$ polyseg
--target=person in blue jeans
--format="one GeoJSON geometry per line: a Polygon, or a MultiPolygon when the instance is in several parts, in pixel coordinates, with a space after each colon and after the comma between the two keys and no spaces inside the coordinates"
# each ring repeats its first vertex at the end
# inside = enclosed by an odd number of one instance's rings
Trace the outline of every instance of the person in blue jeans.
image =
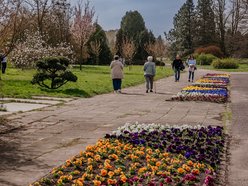
{"type": "Polygon", "coordinates": [[[175,60],[173,61],[172,66],[173,69],[175,74],[175,82],[179,82],[180,76],[180,71],[183,65],[183,63],[179,55],[177,55],[175,60]]]}
{"type": "Polygon", "coordinates": [[[153,63],[153,58],[152,56],[148,56],[147,61],[144,65],[144,76],[146,80],[146,93],[148,93],[150,89],[150,92],[153,92],[153,83],[154,77],[156,73],[156,67],[154,61],[153,63]]]}
{"type": "Polygon", "coordinates": [[[114,93],[121,93],[121,87],[123,76],[124,78],[123,71],[123,67],[124,67],[122,63],[119,59],[119,56],[117,55],[114,56],[114,61],[112,61],[110,65],[112,78],[113,85],[114,91],[114,93]]]}

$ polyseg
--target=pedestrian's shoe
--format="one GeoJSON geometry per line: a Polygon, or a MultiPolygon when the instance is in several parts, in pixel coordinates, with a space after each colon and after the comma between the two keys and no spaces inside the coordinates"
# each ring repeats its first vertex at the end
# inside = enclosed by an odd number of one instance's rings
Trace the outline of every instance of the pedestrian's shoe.
{"type": "Polygon", "coordinates": [[[148,90],[146,90],[146,93],[148,93],[148,90]]]}
{"type": "Polygon", "coordinates": [[[193,80],[192,81],[193,83],[193,80]]]}
{"type": "Polygon", "coordinates": [[[153,92],[152,88],[150,91],[151,92],[153,92]]]}
{"type": "Polygon", "coordinates": [[[118,93],[122,93],[120,89],[119,88],[118,93]]]}
{"type": "Polygon", "coordinates": [[[190,82],[190,79],[188,79],[188,82],[190,82]]]}

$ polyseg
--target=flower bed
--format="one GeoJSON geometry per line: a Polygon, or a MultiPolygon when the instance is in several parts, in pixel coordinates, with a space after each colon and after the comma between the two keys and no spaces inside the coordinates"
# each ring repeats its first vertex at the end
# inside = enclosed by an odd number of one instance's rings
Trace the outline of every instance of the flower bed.
{"type": "Polygon", "coordinates": [[[182,101],[207,101],[212,102],[223,103],[228,101],[229,94],[228,89],[227,87],[230,81],[230,75],[226,74],[206,74],[204,77],[198,80],[190,86],[183,88],[181,92],[180,92],[175,96],[172,97],[171,100],[182,101]]]}
{"type": "Polygon", "coordinates": [[[44,185],[75,185],[73,186],[92,185],[141,185],[159,186],[166,185],[213,185],[223,152],[225,135],[222,127],[185,126],[174,126],[151,124],[137,124],[126,124],[110,134],[106,134],[105,138],[100,140],[94,145],[87,147],[85,151],[74,157],[58,168],[53,169],[51,173],[45,177],[31,185],[33,186],[44,185]]]}

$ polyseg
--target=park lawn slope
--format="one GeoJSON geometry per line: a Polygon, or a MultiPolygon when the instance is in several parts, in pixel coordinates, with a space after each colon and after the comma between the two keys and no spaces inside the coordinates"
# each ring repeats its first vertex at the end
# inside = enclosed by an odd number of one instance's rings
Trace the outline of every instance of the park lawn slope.
{"type": "MultiPolygon", "coordinates": [[[[69,82],[62,87],[56,90],[51,90],[39,87],[38,85],[32,85],[31,81],[36,71],[32,69],[33,70],[24,70],[13,68],[8,68],[6,74],[2,75],[2,83],[1,90],[4,97],[29,98],[33,96],[41,96],[64,97],[91,97],[95,95],[111,92],[112,90],[112,83],[110,74],[110,70],[109,66],[83,66],[82,71],[77,68],[72,68],[71,70],[78,78],[78,82],[74,83],[69,82]]],[[[145,81],[143,75],[143,66],[132,66],[131,69],[125,66],[124,73],[124,78],[122,88],[132,86],[143,83],[145,81]]],[[[171,76],[174,72],[169,68],[157,67],[157,72],[156,79],[171,76]]]]}

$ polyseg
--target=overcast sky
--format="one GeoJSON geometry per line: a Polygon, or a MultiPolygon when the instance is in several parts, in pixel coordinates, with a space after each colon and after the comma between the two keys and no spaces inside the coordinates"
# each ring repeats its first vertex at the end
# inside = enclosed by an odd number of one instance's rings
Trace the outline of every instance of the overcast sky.
{"type": "MultiPolygon", "coordinates": [[[[91,6],[94,6],[98,20],[99,24],[103,27],[104,30],[116,29],[120,28],[120,23],[122,18],[127,11],[133,10],[137,10],[141,14],[144,19],[146,26],[150,31],[151,29],[156,36],[160,35],[164,36],[163,33],[169,31],[173,26],[173,18],[183,4],[187,0],[90,0],[91,6]]],[[[75,2],[77,0],[71,0],[75,2]]]]}

